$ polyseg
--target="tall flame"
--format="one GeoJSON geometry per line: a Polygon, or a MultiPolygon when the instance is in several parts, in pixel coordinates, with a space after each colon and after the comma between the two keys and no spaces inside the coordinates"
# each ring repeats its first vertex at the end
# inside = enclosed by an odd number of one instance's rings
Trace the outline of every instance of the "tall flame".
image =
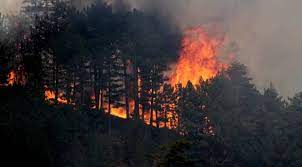
{"type": "Polygon", "coordinates": [[[210,79],[217,75],[219,71],[227,67],[227,65],[221,62],[217,54],[218,50],[221,46],[223,42],[223,39],[215,37],[211,37],[203,28],[199,27],[198,28],[194,28],[186,30],[182,42],[182,46],[179,59],[175,67],[175,70],[171,76],[170,81],[172,85],[180,84],[185,85],[190,80],[194,85],[199,83],[200,77],[204,80],[210,79]]]}

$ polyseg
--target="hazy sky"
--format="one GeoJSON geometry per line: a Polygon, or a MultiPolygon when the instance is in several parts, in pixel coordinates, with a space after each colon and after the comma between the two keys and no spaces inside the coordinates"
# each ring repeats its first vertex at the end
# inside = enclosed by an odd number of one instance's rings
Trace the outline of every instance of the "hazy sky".
{"type": "MultiPolygon", "coordinates": [[[[239,60],[248,66],[251,74],[259,88],[267,87],[271,80],[281,93],[286,96],[291,96],[295,92],[302,91],[302,9],[302,0],[126,0],[135,8],[147,10],[158,10],[163,14],[169,16],[176,25],[182,27],[215,23],[219,23],[226,33],[227,37],[236,42],[239,48],[239,60]]],[[[0,0],[0,11],[16,11],[16,6],[19,6],[21,0],[0,0]]]]}
{"type": "Polygon", "coordinates": [[[22,0],[0,0],[0,12],[3,13],[14,13],[19,10],[20,5],[21,7],[22,0]]]}
{"type": "Polygon", "coordinates": [[[268,86],[270,81],[273,82],[280,92],[285,96],[289,96],[298,91],[302,91],[302,12],[301,8],[302,4],[302,0],[152,0],[128,0],[135,8],[152,9],[156,9],[161,11],[167,15],[171,15],[173,20],[181,27],[196,25],[201,25],[211,23],[220,23],[226,33],[227,37],[236,42],[239,48],[239,60],[248,66],[249,70],[257,85],[261,89],[268,86]],[[158,1],[158,4],[153,2],[158,1]]]}

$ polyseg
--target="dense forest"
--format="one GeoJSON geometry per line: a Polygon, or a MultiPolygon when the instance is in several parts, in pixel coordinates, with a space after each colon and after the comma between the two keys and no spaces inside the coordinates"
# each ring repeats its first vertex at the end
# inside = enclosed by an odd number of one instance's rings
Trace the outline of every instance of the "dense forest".
{"type": "Polygon", "coordinates": [[[134,167],[147,166],[172,167],[209,166],[248,166],[252,167],[265,166],[281,167],[286,166],[298,167],[302,165],[302,134],[302,91],[289,99],[282,97],[272,83],[262,91],[256,88],[250,77],[246,66],[235,60],[222,68],[211,77],[197,76],[198,80],[173,83],[170,78],[171,64],[177,63],[179,52],[185,52],[181,44],[184,33],[160,16],[153,13],[130,9],[123,3],[112,5],[100,1],[80,10],[72,6],[72,1],[24,0],[22,10],[18,16],[0,15],[0,111],[1,145],[2,158],[11,166],[19,164],[33,166],[73,166],[77,167],[116,166],[134,167]]]}

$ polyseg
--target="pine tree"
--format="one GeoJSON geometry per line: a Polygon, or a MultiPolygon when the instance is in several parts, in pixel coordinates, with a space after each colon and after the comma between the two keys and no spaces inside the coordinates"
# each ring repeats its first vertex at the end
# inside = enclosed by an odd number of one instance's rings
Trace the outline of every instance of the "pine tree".
{"type": "Polygon", "coordinates": [[[296,94],[291,98],[289,98],[289,103],[288,107],[287,107],[289,111],[302,112],[302,92],[296,94]]]}
{"type": "Polygon", "coordinates": [[[283,111],[285,106],[285,102],[283,101],[281,96],[279,96],[279,94],[275,88],[272,83],[270,83],[270,87],[264,90],[264,96],[263,94],[265,109],[266,107],[267,111],[274,112],[278,112],[283,111]]]}
{"type": "Polygon", "coordinates": [[[120,57],[115,54],[112,55],[107,57],[105,61],[105,71],[104,75],[106,79],[106,97],[105,95],[107,106],[108,104],[107,109],[108,113],[111,114],[111,108],[114,107],[121,107],[124,105],[122,99],[123,91],[122,93],[123,89],[122,71],[122,67],[120,57]]]}
{"type": "Polygon", "coordinates": [[[177,92],[176,112],[177,112],[179,118],[178,123],[178,129],[181,134],[185,134],[187,135],[194,136],[202,134],[202,126],[203,114],[199,104],[200,104],[197,91],[193,85],[189,80],[186,86],[187,87],[182,87],[182,85],[178,85],[176,90],[177,92]]]}
{"type": "Polygon", "coordinates": [[[0,86],[3,85],[7,85],[8,83],[8,77],[9,73],[12,69],[12,59],[14,55],[14,51],[15,49],[13,43],[8,39],[10,35],[8,31],[8,24],[7,26],[8,18],[5,16],[1,15],[1,12],[0,14],[0,86]]]}
{"type": "Polygon", "coordinates": [[[228,98],[229,104],[231,106],[235,107],[235,106],[239,107],[240,106],[242,110],[247,111],[255,111],[255,110],[258,106],[258,102],[260,95],[259,91],[256,90],[255,86],[251,82],[252,79],[248,76],[248,71],[246,66],[237,62],[234,62],[226,71],[223,75],[225,75],[221,77],[228,78],[224,80],[225,87],[228,87],[229,94],[225,94],[226,96],[230,96],[232,98],[228,98]]]}
{"type": "Polygon", "coordinates": [[[177,115],[175,111],[175,104],[176,100],[175,96],[174,89],[170,84],[164,84],[162,90],[162,91],[159,95],[160,102],[159,100],[159,102],[161,107],[160,110],[160,119],[159,121],[164,123],[164,127],[175,128],[177,127],[177,115]]]}
{"type": "Polygon", "coordinates": [[[160,124],[160,120],[159,113],[162,109],[161,103],[160,90],[164,84],[164,83],[166,80],[166,78],[164,76],[164,71],[167,69],[165,65],[159,62],[156,63],[152,65],[151,76],[151,93],[150,118],[150,122],[151,126],[153,121],[154,121],[153,115],[153,111],[155,111],[155,119],[156,127],[158,127],[159,129],[160,124]]]}
{"type": "Polygon", "coordinates": [[[47,15],[36,15],[31,26],[31,32],[28,37],[24,39],[23,45],[22,49],[25,67],[32,67],[28,63],[34,59],[33,62],[38,63],[35,65],[36,69],[30,70],[29,74],[33,73],[35,78],[39,83],[40,90],[45,88],[53,90],[55,94],[54,103],[58,105],[59,91],[64,87],[65,83],[63,74],[65,73],[62,66],[63,62],[62,57],[65,57],[60,54],[61,50],[56,43],[58,38],[59,40],[60,33],[64,30],[67,23],[67,13],[69,12],[69,8],[67,8],[66,4],[57,2],[58,3],[52,3],[53,7],[52,12],[47,15]]]}
{"type": "Polygon", "coordinates": [[[50,14],[53,11],[54,7],[54,3],[56,3],[56,1],[54,0],[23,0],[23,4],[22,11],[23,12],[31,18],[36,18],[41,17],[41,16],[50,14]]]}
{"type": "MultiPolygon", "coordinates": [[[[90,57],[90,61],[92,66],[93,76],[92,74],[93,80],[92,78],[95,100],[95,104],[97,109],[101,108],[105,108],[104,103],[104,99],[109,96],[104,93],[108,93],[108,83],[112,83],[107,81],[108,75],[112,75],[111,71],[113,67],[115,71],[117,60],[115,59],[121,59],[118,52],[120,52],[118,48],[119,42],[118,40],[121,35],[121,27],[119,18],[120,16],[118,12],[114,14],[111,7],[106,4],[99,1],[94,4],[85,10],[85,14],[87,14],[87,18],[82,19],[88,21],[85,28],[87,28],[87,33],[85,36],[85,40],[87,41],[87,45],[90,57]],[[111,56],[118,56],[115,58],[111,56]],[[114,62],[108,62],[110,61],[116,61],[114,62]],[[108,70],[109,66],[111,70],[108,70]]],[[[118,70],[120,74],[120,69],[123,64],[119,63],[118,61],[118,70]]]]}
{"type": "Polygon", "coordinates": [[[152,117],[149,112],[151,108],[151,97],[152,99],[151,90],[151,79],[150,72],[151,74],[150,66],[149,68],[147,64],[140,69],[140,92],[139,90],[140,98],[139,100],[141,107],[142,105],[141,118],[144,121],[148,121],[150,120],[145,120],[146,115],[149,115],[149,119],[152,118],[152,117]]]}
{"type": "MultiPolygon", "coordinates": [[[[105,101],[107,104],[107,113],[111,115],[111,109],[116,107],[116,108],[124,106],[123,99],[122,99],[124,87],[123,82],[123,77],[122,79],[123,74],[122,63],[120,57],[114,51],[112,54],[105,58],[105,62],[104,67],[105,65],[105,70],[104,75],[106,79],[106,85],[105,83],[106,88],[105,101]]],[[[111,132],[111,116],[108,120],[108,124],[109,130],[108,129],[109,135],[111,132]]]]}

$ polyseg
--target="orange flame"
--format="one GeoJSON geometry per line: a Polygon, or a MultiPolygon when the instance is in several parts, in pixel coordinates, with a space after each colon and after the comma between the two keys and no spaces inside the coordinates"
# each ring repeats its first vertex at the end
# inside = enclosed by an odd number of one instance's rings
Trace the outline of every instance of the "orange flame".
{"type": "MultiPolygon", "coordinates": [[[[127,115],[126,110],[124,106],[120,107],[112,107],[111,110],[111,115],[121,118],[126,119],[127,117],[127,115]]],[[[134,109],[134,100],[130,100],[129,103],[129,112],[131,113],[134,109]]],[[[95,96],[93,95],[89,98],[94,101],[95,100],[95,96]]],[[[91,108],[91,109],[95,109],[97,108],[94,104],[91,108]]],[[[107,106],[106,102],[105,105],[106,106],[107,106]]],[[[108,112],[108,108],[107,111],[105,112],[108,112]]]]}
{"type": "Polygon", "coordinates": [[[197,28],[189,29],[185,32],[184,37],[182,41],[182,47],[179,59],[176,65],[175,70],[171,76],[170,81],[172,85],[180,84],[185,85],[190,80],[194,85],[199,83],[200,77],[204,80],[208,80],[208,79],[212,78],[218,74],[218,72],[227,67],[227,65],[221,62],[217,54],[218,50],[221,46],[223,42],[223,39],[215,37],[211,37],[203,28],[199,27],[197,28]]]}
{"type": "MultiPolygon", "coordinates": [[[[127,117],[126,110],[124,106],[123,107],[113,108],[111,108],[111,115],[121,118],[126,119],[127,117]]],[[[134,100],[130,100],[129,103],[129,112],[131,113],[134,109],[134,100]]]]}
{"type": "Polygon", "coordinates": [[[126,119],[127,118],[125,109],[123,108],[125,107],[121,107],[117,108],[112,108],[111,111],[111,115],[121,118],[126,119]]]}
{"type": "MultiPolygon", "coordinates": [[[[45,100],[50,101],[56,100],[55,99],[55,95],[54,91],[48,90],[46,90],[44,94],[45,94],[45,100]]],[[[58,97],[57,101],[58,99],[58,103],[62,104],[66,104],[68,103],[66,99],[63,98],[63,93],[59,93],[58,97]]]]}
{"type": "Polygon", "coordinates": [[[16,75],[14,71],[10,71],[8,75],[7,73],[7,81],[6,79],[7,83],[5,84],[0,84],[0,87],[3,87],[12,86],[16,84],[16,75]]]}
{"type": "Polygon", "coordinates": [[[9,86],[13,86],[15,83],[15,77],[16,79],[15,73],[16,72],[12,71],[8,74],[8,81],[7,79],[8,83],[9,86]]]}

